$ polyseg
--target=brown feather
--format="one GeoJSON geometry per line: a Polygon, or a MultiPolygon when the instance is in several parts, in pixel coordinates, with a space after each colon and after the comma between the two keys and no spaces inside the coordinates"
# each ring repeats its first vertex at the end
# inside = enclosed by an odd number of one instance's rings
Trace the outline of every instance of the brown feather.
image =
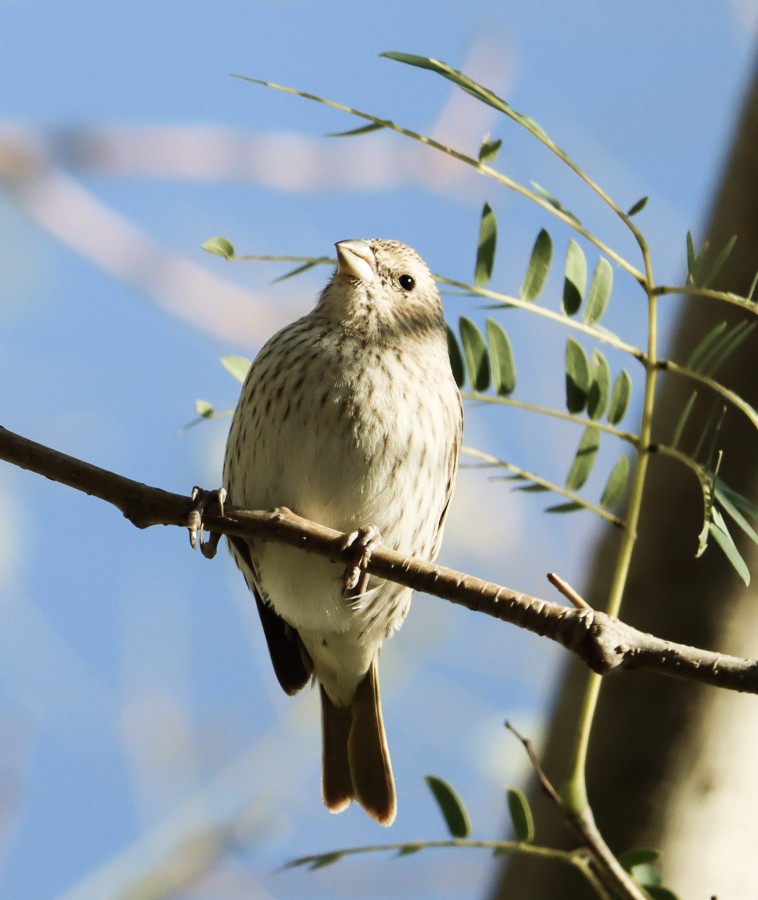
{"type": "Polygon", "coordinates": [[[350,706],[342,707],[335,705],[321,686],[323,753],[322,788],[324,803],[331,812],[340,812],[355,798],[371,817],[384,826],[391,826],[396,814],[396,797],[391,765],[382,718],[376,663],[375,659],[357,689],[350,706]]]}
{"type": "MultiPolygon", "coordinates": [[[[311,662],[296,630],[287,624],[261,597],[257,589],[253,589],[259,614],[275,674],[283,690],[289,695],[293,695],[303,688],[310,678],[312,670],[311,662]]],[[[235,549],[249,567],[250,571],[255,571],[250,554],[249,546],[240,538],[230,537],[235,549]]]]}
{"type": "Polygon", "coordinates": [[[382,718],[376,656],[365,677],[358,687],[350,707],[352,719],[347,748],[350,768],[356,799],[380,825],[391,826],[396,814],[396,796],[391,764],[382,718]]]}
{"type": "Polygon", "coordinates": [[[321,686],[323,752],[322,759],[322,792],[325,805],[332,812],[341,812],[351,801],[355,795],[348,756],[348,741],[352,718],[351,707],[339,707],[334,704],[321,686]]]}

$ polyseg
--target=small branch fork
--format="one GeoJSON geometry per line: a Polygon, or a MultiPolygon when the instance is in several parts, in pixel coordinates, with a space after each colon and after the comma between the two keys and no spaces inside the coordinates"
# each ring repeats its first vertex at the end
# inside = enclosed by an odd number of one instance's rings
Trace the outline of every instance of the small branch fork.
{"type": "MultiPolygon", "coordinates": [[[[378,546],[373,548],[366,570],[375,576],[419,590],[557,641],[580,657],[591,669],[604,675],[621,668],[645,668],[663,674],[733,690],[758,694],[758,661],[734,657],[675,643],[640,631],[611,616],[587,606],[554,575],[551,580],[575,603],[574,609],[378,546]]],[[[194,499],[140,483],[58,452],[0,427],[0,459],[115,505],[135,527],[145,528],[160,524],[187,527],[196,509],[194,499]]],[[[343,533],[302,518],[284,508],[268,511],[248,511],[225,505],[223,516],[209,503],[201,521],[208,532],[242,537],[257,536],[289,545],[353,566],[355,554],[343,533]]],[[[194,528],[200,527],[195,514],[194,528]]]]}
{"type": "Polygon", "coordinates": [[[566,813],[559,794],[543,770],[531,741],[521,735],[510,722],[506,721],[505,726],[522,744],[543,790],[551,801],[555,804],[565,817],[569,825],[587,849],[604,889],[602,896],[619,896],[629,900],[646,900],[647,895],[635,883],[630,874],[626,872],[607,846],[594,821],[590,808],[587,806],[582,813],[566,813]]]}

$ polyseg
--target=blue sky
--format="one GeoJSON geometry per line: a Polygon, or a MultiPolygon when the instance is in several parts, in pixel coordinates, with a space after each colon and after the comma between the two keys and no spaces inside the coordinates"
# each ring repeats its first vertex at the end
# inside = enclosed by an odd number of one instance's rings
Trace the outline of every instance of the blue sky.
{"type": "MultiPolygon", "coordinates": [[[[345,4],[290,2],[71,4],[0,1],[0,146],[12,141],[44,164],[34,176],[8,179],[0,196],[0,425],[126,475],[179,492],[219,483],[226,420],[178,434],[201,396],[223,409],[234,404],[237,387],[217,362],[226,353],[252,354],[277,327],[307,310],[329,273],[271,284],[282,269],[272,264],[227,263],[200,251],[207,237],[223,233],[243,253],[330,255],[337,239],[372,236],[399,238],[416,247],[437,273],[461,280],[471,278],[481,205],[489,199],[501,223],[495,285],[516,292],[537,230],[548,226],[562,255],[568,232],[513,196],[394,135],[340,141],[323,135],[359,124],[331,110],[230,78],[234,72],[309,90],[436,135],[474,154],[485,131],[504,139],[498,165],[515,179],[542,183],[627,252],[625,237],[570,176],[524,135],[434,75],[377,57],[386,49],[435,56],[472,73],[536,120],[623,205],[651,196],[639,222],[651,240],[658,276],[671,282],[682,275],[685,231],[700,230],[753,59],[757,17],[754,3],[705,0],[690,3],[512,2],[345,4]]],[[[421,777],[430,771],[453,782],[471,809],[476,837],[495,836],[504,828],[503,786],[523,780],[525,760],[501,727],[506,716],[538,740],[562,657],[547,642],[428,598],[416,598],[410,619],[381,656],[385,712],[400,797],[398,823],[386,834],[355,810],[331,817],[320,804],[317,696],[311,690],[291,701],[276,686],[251,601],[225,553],[212,564],[190,554],[185,536],[172,528],[139,533],[110,508],[31,474],[0,465],[0,495],[6,518],[0,567],[0,757],[6,798],[0,821],[0,897],[114,897],[147,876],[177,860],[200,871],[180,896],[469,897],[482,892],[491,877],[490,861],[472,853],[351,860],[315,873],[275,871],[292,856],[364,843],[444,837],[443,827],[421,777]],[[220,822],[224,839],[219,847],[211,837],[220,822]]],[[[523,590],[547,595],[543,573],[553,568],[580,587],[596,524],[586,515],[544,516],[541,499],[515,494],[468,469],[461,476],[441,561],[523,590]]],[[[468,409],[466,442],[560,479],[578,437],[527,415],[468,409]]],[[[519,397],[560,404],[562,335],[511,312],[507,320],[519,366],[519,397]]],[[[621,275],[607,323],[639,340],[642,307],[621,275]]],[[[482,315],[470,302],[447,298],[448,315],[482,315]]]]}

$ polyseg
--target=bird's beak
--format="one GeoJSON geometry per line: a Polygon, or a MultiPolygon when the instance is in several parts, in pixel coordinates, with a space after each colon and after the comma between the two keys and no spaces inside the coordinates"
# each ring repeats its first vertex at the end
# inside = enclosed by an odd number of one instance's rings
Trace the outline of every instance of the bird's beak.
{"type": "Polygon", "coordinates": [[[336,247],[338,259],[338,274],[347,278],[352,281],[367,284],[373,281],[376,276],[376,258],[369,244],[361,240],[345,240],[337,243],[336,247]]]}

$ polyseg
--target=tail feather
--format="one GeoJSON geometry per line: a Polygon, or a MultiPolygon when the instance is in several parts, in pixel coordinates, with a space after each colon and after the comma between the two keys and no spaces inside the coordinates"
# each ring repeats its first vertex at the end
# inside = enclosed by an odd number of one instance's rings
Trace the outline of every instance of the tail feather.
{"type": "Polygon", "coordinates": [[[376,659],[359,685],[349,707],[338,707],[330,699],[322,687],[323,763],[322,787],[325,805],[331,812],[340,812],[355,798],[378,824],[389,826],[396,816],[396,796],[390,758],[382,719],[376,659]]]}
{"type": "Polygon", "coordinates": [[[348,753],[348,741],[352,718],[350,707],[337,707],[329,698],[323,686],[321,688],[323,753],[322,768],[322,792],[325,805],[332,812],[337,813],[347,807],[355,795],[350,769],[348,753]]]}
{"type": "Polygon", "coordinates": [[[394,782],[382,716],[376,659],[374,659],[365,677],[358,687],[351,705],[352,723],[348,739],[348,757],[357,800],[378,823],[387,826],[391,825],[396,815],[396,800],[394,782]]]}

